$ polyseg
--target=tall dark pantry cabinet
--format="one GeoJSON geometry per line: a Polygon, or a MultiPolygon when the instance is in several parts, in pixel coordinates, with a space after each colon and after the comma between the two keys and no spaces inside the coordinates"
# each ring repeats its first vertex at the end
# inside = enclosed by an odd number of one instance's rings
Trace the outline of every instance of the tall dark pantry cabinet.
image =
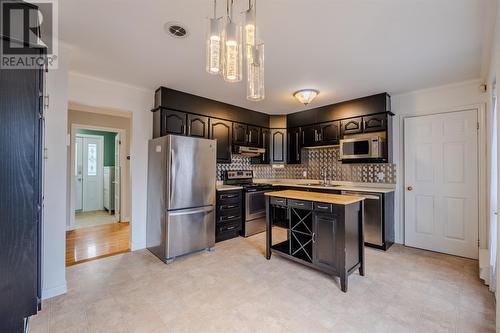
{"type": "MultiPolygon", "coordinates": [[[[42,195],[42,149],[43,127],[43,92],[44,72],[42,68],[35,69],[0,69],[0,332],[16,333],[25,331],[26,318],[37,313],[41,306],[41,233],[43,200],[42,195]]],[[[0,35],[2,43],[10,37],[0,35]]],[[[43,54],[44,50],[40,48],[39,53],[43,54]]]]}

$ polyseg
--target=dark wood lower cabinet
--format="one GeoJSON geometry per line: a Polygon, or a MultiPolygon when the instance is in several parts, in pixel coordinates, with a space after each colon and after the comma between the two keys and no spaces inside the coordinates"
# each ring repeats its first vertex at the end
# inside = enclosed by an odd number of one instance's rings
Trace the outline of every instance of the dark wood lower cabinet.
{"type": "Polygon", "coordinates": [[[216,216],[216,229],[215,236],[217,242],[237,237],[242,229],[242,221],[243,217],[242,204],[242,190],[226,190],[217,192],[217,200],[216,207],[217,211],[216,216]]]}
{"type": "Polygon", "coordinates": [[[335,238],[336,230],[338,227],[338,221],[334,214],[328,214],[318,213],[314,215],[313,230],[315,237],[314,241],[315,243],[313,254],[313,263],[319,267],[326,269],[336,269],[336,249],[335,238]]]}

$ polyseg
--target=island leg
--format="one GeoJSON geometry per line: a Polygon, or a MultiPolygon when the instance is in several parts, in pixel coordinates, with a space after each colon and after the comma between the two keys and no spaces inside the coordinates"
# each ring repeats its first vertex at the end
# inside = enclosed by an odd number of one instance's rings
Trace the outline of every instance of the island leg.
{"type": "Polygon", "coordinates": [[[347,271],[345,271],[341,273],[340,278],[341,288],[342,292],[347,292],[348,286],[348,275],[347,271]]]}
{"type": "Polygon", "coordinates": [[[270,213],[270,197],[266,197],[265,199],[266,207],[266,259],[270,261],[271,255],[272,235],[272,229],[270,213]]]}
{"type": "Polygon", "coordinates": [[[359,244],[360,248],[359,249],[360,260],[359,273],[362,276],[366,275],[365,274],[365,255],[364,234],[364,201],[361,201],[360,205],[359,222],[359,233],[360,237],[359,244]]]}

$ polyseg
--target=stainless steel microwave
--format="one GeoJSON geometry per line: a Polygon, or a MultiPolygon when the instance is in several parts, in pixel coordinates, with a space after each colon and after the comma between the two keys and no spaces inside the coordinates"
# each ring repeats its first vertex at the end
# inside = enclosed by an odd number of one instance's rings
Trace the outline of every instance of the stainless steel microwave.
{"type": "Polygon", "coordinates": [[[340,140],[340,156],[341,160],[371,159],[383,159],[385,150],[385,141],[382,137],[376,136],[371,137],[352,138],[340,140]]]}

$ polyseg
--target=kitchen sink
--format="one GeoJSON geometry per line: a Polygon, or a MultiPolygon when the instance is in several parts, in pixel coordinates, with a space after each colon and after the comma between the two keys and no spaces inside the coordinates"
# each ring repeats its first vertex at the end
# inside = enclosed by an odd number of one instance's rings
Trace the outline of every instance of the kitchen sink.
{"type": "Polygon", "coordinates": [[[306,184],[301,184],[299,185],[308,186],[314,186],[331,187],[336,187],[341,185],[324,184],[312,183],[304,183],[306,184]]]}

